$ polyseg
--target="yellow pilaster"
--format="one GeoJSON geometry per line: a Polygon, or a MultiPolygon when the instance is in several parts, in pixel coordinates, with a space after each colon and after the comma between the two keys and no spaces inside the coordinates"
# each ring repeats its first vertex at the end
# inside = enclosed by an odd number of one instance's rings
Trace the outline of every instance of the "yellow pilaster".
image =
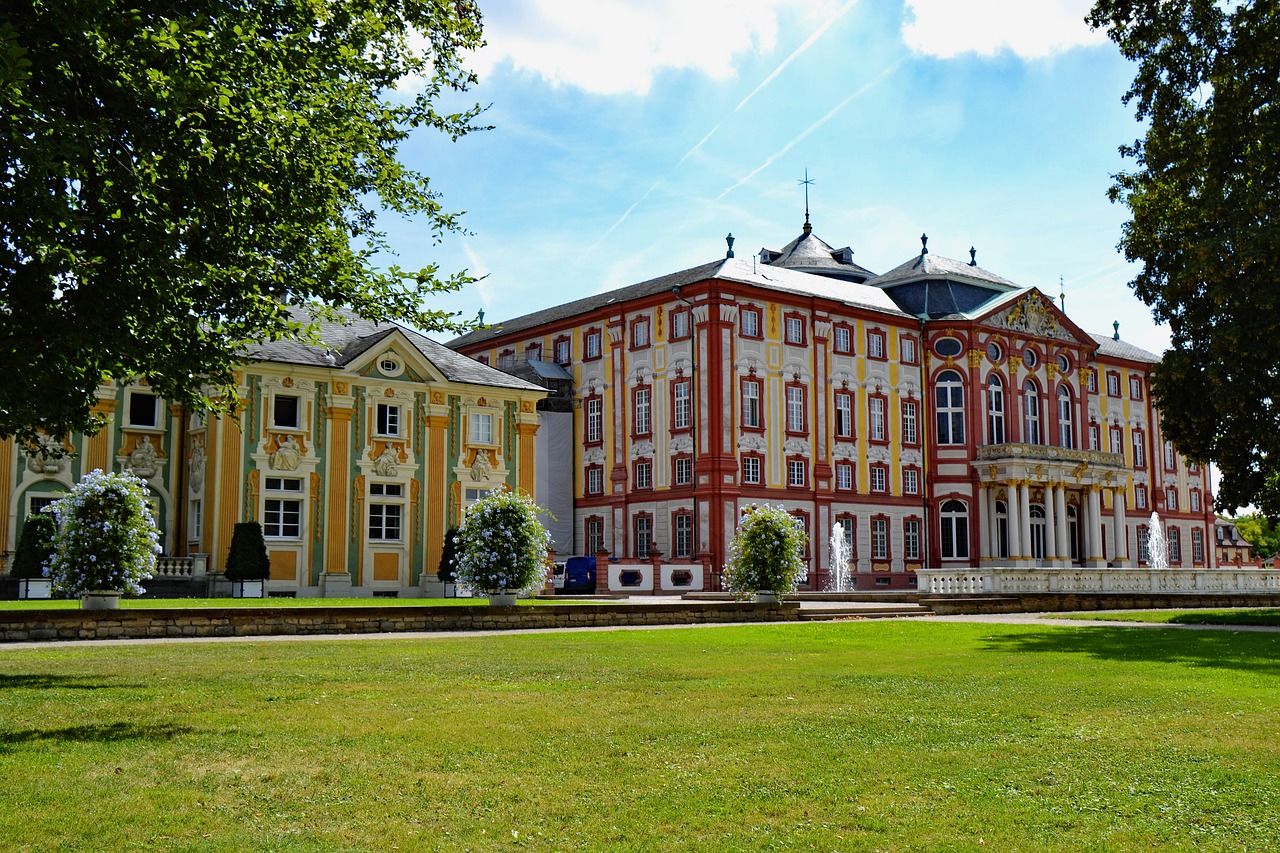
{"type": "Polygon", "coordinates": [[[348,571],[346,556],[347,552],[346,535],[350,502],[350,429],[354,411],[350,406],[327,406],[324,414],[329,423],[329,459],[327,477],[327,512],[324,565],[326,573],[344,574],[348,571]]]}
{"type": "Polygon", "coordinates": [[[445,476],[447,466],[446,457],[446,443],[449,418],[444,415],[432,415],[425,418],[427,430],[427,464],[426,493],[424,497],[425,535],[425,572],[432,573],[438,567],[443,547],[444,534],[447,526],[448,497],[446,493],[445,476]]]}
{"type": "Polygon", "coordinates": [[[109,462],[111,437],[114,431],[114,416],[117,406],[117,400],[113,399],[99,399],[92,409],[93,414],[102,416],[107,420],[106,425],[98,432],[86,439],[85,468],[86,472],[98,469],[105,471],[112,470],[109,462]]]}
{"type": "Polygon", "coordinates": [[[225,565],[235,523],[240,520],[242,470],[241,457],[242,430],[238,421],[230,414],[209,420],[209,430],[216,430],[216,441],[210,441],[210,447],[216,446],[216,451],[210,451],[210,455],[216,454],[216,463],[214,458],[207,459],[207,470],[217,470],[216,497],[216,534],[209,548],[212,567],[221,570],[225,565]]]}
{"type": "Polygon", "coordinates": [[[538,423],[528,423],[523,422],[515,424],[519,443],[518,464],[518,483],[521,488],[532,494],[535,482],[534,478],[535,448],[534,437],[539,427],[538,423]]]}
{"type": "MultiPolygon", "coordinates": [[[[12,438],[0,439],[0,502],[0,506],[7,507],[11,506],[14,475],[14,462],[16,451],[12,438]]],[[[9,537],[10,533],[7,522],[0,524],[0,556],[12,549],[9,537]]],[[[3,568],[8,569],[7,564],[3,568]]]]}

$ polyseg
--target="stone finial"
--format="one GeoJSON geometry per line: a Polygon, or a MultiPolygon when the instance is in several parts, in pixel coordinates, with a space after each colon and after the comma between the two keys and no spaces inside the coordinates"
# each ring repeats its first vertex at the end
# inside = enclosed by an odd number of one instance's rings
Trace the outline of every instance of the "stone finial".
{"type": "Polygon", "coordinates": [[[1120,341],[1119,328],[1120,324],[1119,321],[1113,321],[1113,340],[1120,341]]]}
{"type": "Polygon", "coordinates": [[[928,238],[926,233],[922,233],[921,238],[922,248],[921,252],[921,256],[928,254],[927,247],[927,242],[928,238]]]}
{"type": "Polygon", "coordinates": [[[726,258],[733,258],[734,256],[733,246],[735,239],[731,232],[725,237],[728,248],[726,254],[726,258]]]}
{"type": "Polygon", "coordinates": [[[976,248],[972,246],[969,251],[971,258],[969,265],[976,267],[976,248]]]}

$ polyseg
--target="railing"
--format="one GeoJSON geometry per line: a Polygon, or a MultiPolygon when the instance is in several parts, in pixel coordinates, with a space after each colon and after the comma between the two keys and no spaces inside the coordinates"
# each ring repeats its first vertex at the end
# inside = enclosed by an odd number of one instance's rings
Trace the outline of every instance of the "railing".
{"type": "Polygon", "coordinates": [[[1035,460],[1057,461],[1067,463],[1085,463],[1096,466],[1125,467],[1123,455],[1105,451],[1077,449],[1035,444],[1015,443],[978,446],[977,459],[981,461],[991,461],[1018,457],[1035,460]]]}
{"type": "Polygon", "coordinates": [[[175,557],[161,556],[157,560],[154,576],[163,578],[188,579],[203,577],[207,573],[208,555],[204,554],[197,554],[189,557],[175,557]]]}
{"type": "Polygon", "coordinates": [[[1118,592],[1163,593],[1223,593],[1280,592],[1280,570],[1211,569],[1190,570],[1182,569],[1157,570],[1140,568],[1114,568],[1098,569],[966,568],[953,570],[928,569],[916,571],[920,593],[940,595],[957,594],[1071,593],[1118,592]]]}

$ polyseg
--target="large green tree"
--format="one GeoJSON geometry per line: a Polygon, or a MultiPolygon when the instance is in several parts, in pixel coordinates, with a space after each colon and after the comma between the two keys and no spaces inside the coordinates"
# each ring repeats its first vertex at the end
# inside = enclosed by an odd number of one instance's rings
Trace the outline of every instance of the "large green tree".
{"type": "Polygon", "coordinates": [[[1240,535],[1254,547],[1255,553],[1259,558],[1266,558],[1280,552],[1280,525],[1260,513],[1250,513],[1234,518],[1236,528],[1240,535]]]}
{"type": "Polygon", "coordinates": [[[1280,513],[1280,229],[1277,220],[1280,189],[1280,12],[1274,2],[1203,0],[1098,0],[1087,21],[1105,30],[1126,57],[1138,63],[1136,77],[1125,97],[1146,127],[1145,136],[1120,150],[1136,167],[1117,176],[1110,197],[1127,205],[1132,213],[1119,245],[1126,257],[1143,265],[1131,286],[1159,320],[1170,324],[1173,343],[1152,375],[1166,434],[1192,460],[1217,463],[1222,475],[1218,504],[1228,509],[1253,503],[1272,515],[1280,513]]]}
{"type": "Polygon", "coordinates": [[[424,297],[471,281],[464,272],[442,275],[435,265],[411,271],[378,262],[390,248],[377,219],[382,211],[416,217],[433,240],[460,228],[422,176],[400,162],[398,148],[415,128],[432,128],[455,139],[473,129],[480,108],[470,104],[453,113],[440,106],[475,81],[461,60],[481,43],[481,15],[472,0],[10,0],[0,6],[0,360],[0,436],[90,430],[95,389],[104,379],[143,376],[167,399],[200,406],[232,388],[233,371],[250,342],[306,335],[306,324],[292,322],[287,306],[352,307],[370,319],[402,319],[426,330],[458,327],[452,315],[423,307],[424,297]]]}

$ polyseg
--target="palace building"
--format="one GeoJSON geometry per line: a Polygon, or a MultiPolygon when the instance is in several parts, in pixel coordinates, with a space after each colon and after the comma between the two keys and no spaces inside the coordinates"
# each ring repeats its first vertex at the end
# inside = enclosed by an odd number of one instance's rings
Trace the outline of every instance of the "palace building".
{"type": "Polygon", "coordinates": [[[241,405],[235,416],[204,417],[162,400],[143,382],[101,385],[95,411],[106,419],[106,427],[94,436],[74,435],[58,440],[69,455],[54,458],[16,446],[12,440],[0,441],[0,505],[8,509],[0,529],[0,554],[11,557],[23,520],[65,492],[88,470],[128,470],[147,481],[165,549],[158,578],[145,586],[199,594],[203,575],[222,569],[236,521],[260,521],[271,560],[270,593],[292,595],[417,595],[425,572],[433,580],[447,527],[458,522],[464,507],[492,488],[534,488],[536,406],[547,394],[542,388],[468,358],[405,327],[348,317],[345,322],[322,322],[318,346],[283,340],[253,347],[238,379],[241,405]]]}
{"type": "Polygon", "coordinates": [[[735,258],[731,247],[723,259],[494,324],[449,343],[458,351],[512,374],[533,365],[556,365],[571,387],[575,448],[540,475],[572,482],[572,542],[556,542],[560,554],[606,551],[622,565],[653,565],[654,577],[629,574],[654,589],[715,588],[739,514],[751,503],[783,504],[809,533],[810,587],[823,588],[832,569],[828,539],[838,525],[859,587],[909,588],[922,567],[1134,566],[1145,563],[1149,518],[1157,509],[1165,526],[1172,566],[1213,567],[1214,518],[1206,471],[1188,464],[1164,438],[1148,378],[1159,357],[1110,335],[1084,332],[1048,296],[979,267],[973,249],[966,263],[923,250],[892,270],[877,276],[816,236],[807,219],[800,237],[778,250],[762,249],[756,259],[735,258]]]}

